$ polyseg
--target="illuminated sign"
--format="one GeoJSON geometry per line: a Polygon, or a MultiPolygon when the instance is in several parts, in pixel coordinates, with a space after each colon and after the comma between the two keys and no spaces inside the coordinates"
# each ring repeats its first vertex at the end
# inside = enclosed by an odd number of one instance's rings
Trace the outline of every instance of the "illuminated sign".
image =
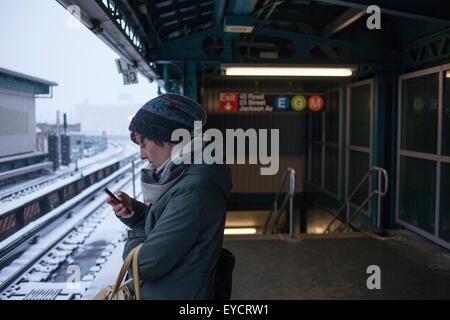
{"type": "Polygon", "coordinates": [[[322,97],[320,96],[314,95],[316,96],[311,96],[308,100],[308,107],[311,111],[316,112],[322,110],[324,106],[324,101],[322,97]]]}
{"type": "Polygon", "coordinates": [[[220,111],[223,112],[237,112],[238,110],[238,100],[239,94],[237,93],[220,93],[220,111]]]}
{"type": "Polygon", "coordinates": [[[289,110],[289,104],[290,100],[288,96],[279,96],[275,98],[274,102],[274,106],[276,110],[281,111],[285,111],[289,110]]]}
{"type": "Polygon", "coordinates": [[[219,93],[220,112],[265,112],[270,111],[283,112],[287,111],[302,112],[308,107],[309,110],[314,112],[322,110],[324,107],[324,99],[319,95],[298,94],[294,95],[280,95],[256,93],[247,93],[225,92],[219,93]]]}
{"type": "Polygon", "coordinates": [[[296,111],[304,111],[307,105],[307,101],[304,95],[297,95],[293,97],[291,101],[291,108],[296,111]]]}

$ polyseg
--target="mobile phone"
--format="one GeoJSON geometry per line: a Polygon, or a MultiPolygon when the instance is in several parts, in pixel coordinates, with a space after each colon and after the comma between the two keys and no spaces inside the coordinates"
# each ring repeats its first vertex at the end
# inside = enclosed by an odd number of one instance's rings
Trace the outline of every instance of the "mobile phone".
{"type": "Polygon", "coordinates": [[[118,203],[121,203],[120,199],[115,195],[107,188],[106,187],[102,190],[105,192],[112,198],[114,198],[112,199],[118,203]]]}

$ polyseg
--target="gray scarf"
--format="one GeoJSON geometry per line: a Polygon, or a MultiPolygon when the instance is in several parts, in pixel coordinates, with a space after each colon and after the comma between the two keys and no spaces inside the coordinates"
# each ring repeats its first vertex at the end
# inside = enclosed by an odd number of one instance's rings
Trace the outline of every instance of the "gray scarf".
{"type": "Polygon", "coordinates": [[[175,165],[173,162],[169,161],[164,166],[162,169],[158,170],[150,166],[149,168],[145,168],[141,170],[141,188],[145,204],[148,205],[153,203],[157,201],[169,188],[173,186],[176,182],[182,175],[187,166],[186,164],[175,165]]]}
{"type": "Polygon", "coordinates": [[[156,168],[151,165],[147,168],[141,169],[141,189],[145,204],[148,205],[154,203],[183,176],[184,172],[190,164],[180,163],[180,162],[192,156],[192,152],[201,151],[203,148],[204,144],[197,144],[193,143],[198,139],[196,137],[185,145],[180,144],[175,147],[171,157],[166,160],[159,168],[156,168]],[[200,146],[199,150],[193,149],[196,145],[200,146]]]}

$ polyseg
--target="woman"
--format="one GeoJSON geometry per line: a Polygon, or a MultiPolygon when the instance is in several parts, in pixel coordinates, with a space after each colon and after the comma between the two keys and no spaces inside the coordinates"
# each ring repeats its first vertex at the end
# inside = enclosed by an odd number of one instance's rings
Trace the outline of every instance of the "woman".
{"type": "Polygon", "coordinates": [[[140,158],[149,162],[150,166],[141,172],[141,184],[145,203],[132,199],[124,191],[118,194],[123,204],[117,204],[110,198],[106,199],[120,220],[130,228],[124,250],[124,257],[138,244],[143,243],[139,256],[139,272],[142,280],[141,291],[142,299],[211,299],[214,295],[214,275],[216,266],[222,247],[224,226],[226,214],[226,198],[231,190],[231,178],[226,165],[188,164],[173,164],[174,157],[190,157],[191,144],[179,147],[171,142],[172,131],[180,128],[192,131],[194,127],[194,121],[206,122],[206,114],[202,106],[187,97],[174,94],[165,94],[149,101],[139,110],[131,122],[129,128],[133,142],[140,146],[140,158]]]}

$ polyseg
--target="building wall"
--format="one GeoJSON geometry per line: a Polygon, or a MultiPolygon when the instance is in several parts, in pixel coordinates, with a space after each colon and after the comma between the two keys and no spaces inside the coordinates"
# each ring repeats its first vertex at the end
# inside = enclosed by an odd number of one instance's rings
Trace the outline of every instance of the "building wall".
{"type": "MultiPolygon", "coordinates": [[[[304,160],[305,156],[304,152],[305,130],[305,118],[302,114],[290,113],[265,112],[249,113],[246,112],[241,114],[209,114],[209,118],[207,123],[206,128],[216,128],[220,130],[226,139],[226,129],[236,129],[240,128],[246,131],[249,129],[255,129],[258,134],[258,129],[279,129],[279,170],[277,174],[273,175],[261,175],[260,169],[269,165],[262,165],[258,157],[258,164],[248,164],[248,157],[245,164],[229,164],[231,170],[233,182],[233,192],[275,192],[279,184],[285,169],[291,167],[296,170],[297,178],[297,190],[301,192],[302,186],[304,160]]],[[[268,139],[270,142],[270,135],[268,131],[268,139]]],[[[272,155],[270,151],[268,155],[272,155]]]]}
{"type": "Polygon", "coordinates": [[[24,153],[36,151],[36,130],[35,107],[35,99],[33,94],[23,93],[0,88],[0,144],[2,147],[0,150],[0,157],[9,156],[24,153]]]}

